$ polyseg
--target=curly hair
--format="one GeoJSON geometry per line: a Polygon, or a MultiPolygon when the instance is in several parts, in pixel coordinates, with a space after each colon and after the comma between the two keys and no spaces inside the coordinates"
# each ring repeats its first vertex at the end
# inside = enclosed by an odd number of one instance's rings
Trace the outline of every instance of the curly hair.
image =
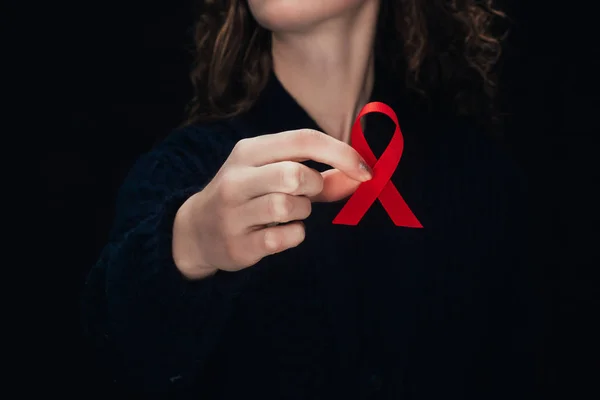
{"type": "MultiPolygon", "coordinates": [[[[437,109],[459,115],[473,116],[489,121],[494,120],[497,115],[494,101],[497,84],[496,66],[500,57],[504,35],[495,22],[505,18],[505,14],[494,7],[492,0],[381,0],[375,54],[383,64],[405,77],[406,88],[427,104],[435,103],[437,109]]],[[[195,54],[191,78],[194,94],[187,110],[187,124],[236,116],[250,109],[268,80],[272,64],[270,32],[258,25],[251,14],[246,0],[206,0],[200,7],[194,34],[195,54]]]]}

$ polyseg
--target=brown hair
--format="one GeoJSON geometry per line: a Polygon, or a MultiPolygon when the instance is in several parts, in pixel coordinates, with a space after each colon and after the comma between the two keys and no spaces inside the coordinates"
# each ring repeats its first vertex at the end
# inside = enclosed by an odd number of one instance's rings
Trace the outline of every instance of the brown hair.
{"type": "MultiPolygon", "coordinates": [[[[406,86],[430,105],[433,97],[439,109],[459,115],[470,115],[490,120],[495,116],[494,99],[497,79],[494,70],[501,53],[501,36],[495,32],[495,20],[505,17],[502,12],[494,8],[491,0],[381,0],[376,47],[377,57],[388,67],[406,77],[406,86]]],[[[200,16],[195,28],[195,60],[191,74],[194,96],[188,107],[186,124],[231,117],[247,111],[251,107],[266,84],[271,68],[270,32],[258,25],[251,14],[246,0],[205,0],[199,11],[200,16]]]]}

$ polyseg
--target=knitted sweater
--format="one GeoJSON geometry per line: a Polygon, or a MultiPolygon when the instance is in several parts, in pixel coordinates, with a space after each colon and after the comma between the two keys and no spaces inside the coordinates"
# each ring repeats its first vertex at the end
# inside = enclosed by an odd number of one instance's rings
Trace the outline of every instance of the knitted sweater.
{"type": "MultiPolygon", "coordinates": [[[[408,110],[403,95],[393,94],[394,81],[379,78],[371,99],[386,102],[398,113],[406,148],[392,180],[424,228],[414,229],[395,226],[377,201],[357,226],[333,225],[332,220],[346,202],[315,204],[306,224],[306,240],[298,247],[266,258],[254,266],[235,273],[222,272],[195,283],[183,278],[174,264],[171,252],[173,218],[181,204],[209,182],[241,138],[300,128],[320,129],[273,76],[256,105],[244,115],[223,121],[178,129],[135,164],[120,191],[114,225],[108,244],[87,280],[84,307],[85,326],[109,361],[116,380],[131,391],[161,398],[238,399],[248,395],[277,399],[530,399],[534,380],[532,292],[526,252],[525,231],[526,202],[524,186],[517,169],[492,140],[457,120],[438,120],[408,110]]],[[[365,134],[377,157],[384,150],[395,127],[384,115],[367,115],[365,134]]],[[[311,161],[306,164],[321,171],[328,167],[311,161]]]]}

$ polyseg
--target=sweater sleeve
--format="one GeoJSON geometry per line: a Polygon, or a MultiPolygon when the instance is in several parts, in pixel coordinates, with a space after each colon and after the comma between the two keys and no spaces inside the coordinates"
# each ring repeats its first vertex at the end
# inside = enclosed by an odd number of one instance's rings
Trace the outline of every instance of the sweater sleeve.
{"type": "Polygon", "coordinates": [[[84,323],[88,334],[101,349],[111,371],[123,386],[139,391],[155,394],[167,393],[192,384],[201,372],[227,318],[233,299],[247,278],[247,272],[231,273],[220,272],[209,278],[199,281],[189,281],[180,274],[174,263],[171,251],[172,231],[175,214],[183,202],[206,185],[224,161],[233,145],[206,139],[198,142],[202,135],[196,132],[193,136],[181,134],[140,159],[130,172],[119,192],[115,220],[109,241],[89,275],[84,292],[84,323]]]}

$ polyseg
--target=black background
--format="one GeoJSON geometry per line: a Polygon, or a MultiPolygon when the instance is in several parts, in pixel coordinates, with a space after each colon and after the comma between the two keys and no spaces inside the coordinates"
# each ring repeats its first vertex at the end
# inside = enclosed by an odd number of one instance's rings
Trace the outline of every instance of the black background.
{"type": "MultiPolygon", "coordinates": [[[[51,111],[46,127],[35,140],[43,155],[39,159],[44,198],[41,205],[44,224],[44,266],[39,268],[57,282],[42,301],[52,305],[52,315],[34,315],[54,320],[37,324],[36,332],[49,366],[43,373],[53,394],[101,395],[110,389],[110,382],[81,338],[78,299],[85,275],[104,246],[111,223],[115,193],[133,161],[183,120],[183,107],[192,94],[188,79],[194,5],[189,1],[151,3],[133,0],[128,2],[67,2],[34,6],[25,11],[25,20],[16,24],[15,50],[29,61],[21,66],[30,83],[47,82],[52,89],[33,88],[24,95],[42,97],[30,105],[51,111]]],[[[540,344],[540,398],[560,396],[577,397],[589,390],[599,371],[592,330],[598,311],[592,306],[595,287],[591,278],[596,234],[592,194],[597,182],[594,138],[598,89],[599,54],[591,11],[578,8],[582,2],[558,2],[556,9],[540,2],[507,0],[505,8],[514,21],[506,52],[502,84],[504,108],[508,112],[506,138],[529,178],[535,209],[530,221],[536,228],[532,241],[536,257],[535,267],[545,308],[544,337],[540,344]]]]}

